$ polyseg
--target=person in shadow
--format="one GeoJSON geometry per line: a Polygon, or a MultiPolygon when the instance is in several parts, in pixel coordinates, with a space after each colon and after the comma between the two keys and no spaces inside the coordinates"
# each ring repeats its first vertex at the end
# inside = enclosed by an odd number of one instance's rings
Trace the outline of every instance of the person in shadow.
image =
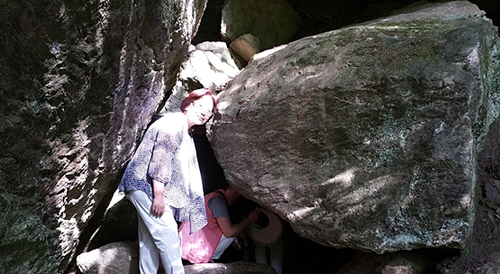
{"type": "Polygon", "coordinates": [[[207,263],[219,259],[222,254],[229,246],[234,241],[235,237],[241,235],[249,225],[257,221],[260,211],[256,210],[252,211],[249,215],[240,222],[234,224],[231,220],[228,207],[241,196],[233,187],[229,186],[225,189],[220,189],[205,195],[205,203],[208,224],[200,230],[194,233],[189,233],[188,224],[181,224],[179,231],[179,236],[182,258],[192,263],[207,263]]]}

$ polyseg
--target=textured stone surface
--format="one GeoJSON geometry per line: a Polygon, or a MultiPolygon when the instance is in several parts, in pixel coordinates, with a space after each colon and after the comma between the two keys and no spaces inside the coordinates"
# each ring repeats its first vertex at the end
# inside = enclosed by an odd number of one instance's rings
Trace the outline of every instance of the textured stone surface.
{"type": "Polygon", "coordinates": [[[64,271],[74,254],[83,230],[106,195],[113,192],[119,179],[120,171],[133,152],[150,118],[159,108],[168,90],[174,85],[177,72],[200,20],[206,0],[151,0],[131,2],[118,0],[69,2],[65,1],[20,1],[0,1],[0,42],[2,67],[0,65],[0,137],[0,206],[0,267],[3,273],[54,273],[64,271]]]}
{"type": "Polygon", "coordinates": [[[358,252],[358,253],[351,262],[342,267],[337,273],[338,274],[377,273],[386,274],[421,274],[432,273],[434,265],[438,262],[440,256],[435,256],[437,252],[429,250],[420,250],[418,251],[404,251],[379,255],[372,253],[368,253],[358,252]]]}
{"type": "Polygon", "coordinates": [[[473,223],[473,200],[476,177],[476,157],[488,127],[498,116],[498,32],[475,6],[465,0],[414,7],[391,17],[302,39],[277,49],[257,54],[244,71],[234,78],[220,97],[220,113],[210,126],[209,138],[228,181],[246,196],[273,210],[290,222],[294,230],[302,236],[333,247],[347,247],[378,252],[445,246],[459,248],[469,234],[473,223]]]}
{"type": "Polygon", "coordinates": [[[228,263],[229,264],[216,263],[198,264],[185,266],[184,268],[186,274],[275,274],[276,272],[272,267],[266,264],[261,264],[239,261],[240,262],[228,263]]]}
{"type": "MultiPolygon", "coordinates": [[[[123,274],[121,273],[134,274],[139,273],[138,260],[138,244],[133,242],[115,242],[101,247],[85,253],[80,254],[77,258],[77,263],[79,271],[84,274],[123,274]]],[[[231,263],[212,263],[188,265],[184,267],[186,274],[276,274],[275,270],[270,266],[266,264],[261,264],[239,261],[231,263]]],[[[165,273],[161,268],[158,273],[165,273]]]]}
{"type": "Polygon", "coordinates": [[[135,242],[117,242],[113,243],[107,244],[97,249],[77,255],[77,264],[79,271],[83,274],[121,274],[125,273],[130,274],[139,274],[139,268],[138,262],[139,254],[139,245],[135,242]]]}
{"type": "Polygon", "coordinates": [[[285,0],[230,0],[225,2],[222,13],[221,33],[224,39],[230,42],[245,34],[251,34],[259,38],[260,44],[260,48],[264,50],[286,43],[288,43],[297,30],[300,22],[300,17],[285,0]]]}

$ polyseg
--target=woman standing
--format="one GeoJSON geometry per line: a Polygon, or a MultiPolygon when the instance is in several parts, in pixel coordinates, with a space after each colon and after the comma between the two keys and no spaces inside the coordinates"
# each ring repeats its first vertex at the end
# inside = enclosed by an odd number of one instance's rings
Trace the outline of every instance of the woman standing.
{"type": "Polygon", "coordinates": [[[134,205],[138,212],[139,248],[139,263],[140,273],[145,274],[157,273],[160,257],[167,274],[173,274],[184,273],[177,234],[177,221],[190,223],[190,229],[193,233],[207,224],[202,183],[194,143],[190,133],[193,126],[205,124],[208,120],[217,110],[217,101],[214,92],[208,89],[198,89],[190,93],[181,103],[181,113],[169,113],[153,123],[147,131],[135,154],[126,169],[119,186],[119,190],[126,193],[128,198],[134,205]]]}

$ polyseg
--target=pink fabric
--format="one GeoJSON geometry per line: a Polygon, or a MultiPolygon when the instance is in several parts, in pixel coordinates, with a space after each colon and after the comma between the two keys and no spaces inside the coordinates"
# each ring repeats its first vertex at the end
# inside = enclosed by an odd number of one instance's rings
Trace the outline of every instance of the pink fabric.
{"type": "MultiPolygon", "coordinates": [[[[190,230],[189,223],[182,223],[179,228],[179,238],[182,258],[194,263],[208,263],[210,260],[223,234],[217,222],[216,218],[214,218],[212,212],[207,205],[207,203],[213,196],[223,196],[217,192],[211,192],[205,196],[205,204],[207,215],[207,225],[201,229],[192,234],[189,234],[190,230]]],[[[225,195],[225,190],[220,189],[221,192],[225,195]]]]}

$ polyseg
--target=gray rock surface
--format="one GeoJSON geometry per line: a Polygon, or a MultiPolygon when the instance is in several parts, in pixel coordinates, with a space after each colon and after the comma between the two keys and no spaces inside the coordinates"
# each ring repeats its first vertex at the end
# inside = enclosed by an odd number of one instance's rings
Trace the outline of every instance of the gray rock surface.
{"type": "Polygon", "coordinates": [[[476,195],[475,222],[472,233],[468,240],[465,248],[458,254],[439,263],[436,268],[442,274],[464,273],[485,274],[498,273],[500,270],[499,249],[500,251],[500,141],[500,121],[498,120],[491,125],[483,146],[483,150],[480,155],[477,175],[478,181],[476,195]]]}
{"type": "Polygon", "coordinates": [[[393,274],[421,274],[432,273],[434,265],[437,261],[435,260],[440,257],[435,255],[436,253],[429,250],[419,250],[417,251],[404,251],[379,255],[372,253],[367,253],[359,252],[351,262],[343,266],[336,274],[349,274],[370,273],[393,274]]]}
{"type": "Polygon", "coordinates": [[[83,230],[106,195],[115,190],[122,169],[134,150],[150,118],[160,107],[167,91],[174,85],[181,61],[187,52],[191,39],[195,33],[207,0],[161,0],[132,2],[119,0],[70,2],[66,1],[31,1],[21,0],[13,2],[0,1],[0,42],[2,66],[0,66],[0,137],[0,206],[0,268],[3,273],[62,273],[73,258],[83,230]]]}
{"type": "Polygon", "coordinates": [[[252,62],[237,76],[220,95],[221,110],[209,128],[209,138],[228,181],[247,197],[278,213],[301,236],[332,247],[347,247],[380,253],[424,247],[441,247],[461,248],[473,226],[476,158],[489,125],[498,117],[499,106],[498,81],[498,31],[477,7],[464,0],[420,5],[394,16],[302,39],[276,49],[255,55],[252,62]]]}
{"type": "MultiPolygon", "coordinates": [[[[133,242],[115,242],[103,246],[97,249],[80,254],[77,258],[77,263],[79,271],[83,274],[123,274],[121,273],[134,274],[139,273],[138,258],[138,244],[133,242]]],[[[250,262],[238,261],[231,263],[212,263],[188,265],[184,266],[186,274],[276,274],[275,270],[270,266],[266,264],[259,264],[250,262]]],[[[165,273],[161,268],[158,273],[165,273]]]]}
{"type": "Polygon", "coordinates": [[[186,274],[275,274],[276,272],[272,267],[266,264],[261,264],[239,261],[237,262],[224,264],[220,263],[215,263],[199,264],[189,265],[184,267],[186,274]]]}
{"type": "Polygon", "coordinates": [[[83,274],[121,274],[125,273],[130,274],[139,274],[139,248],[137,242],[114,242],[116,243],[111,243],[94,250],[80,254],[77,258],[77,264],[79,271],[83,274]]]}

